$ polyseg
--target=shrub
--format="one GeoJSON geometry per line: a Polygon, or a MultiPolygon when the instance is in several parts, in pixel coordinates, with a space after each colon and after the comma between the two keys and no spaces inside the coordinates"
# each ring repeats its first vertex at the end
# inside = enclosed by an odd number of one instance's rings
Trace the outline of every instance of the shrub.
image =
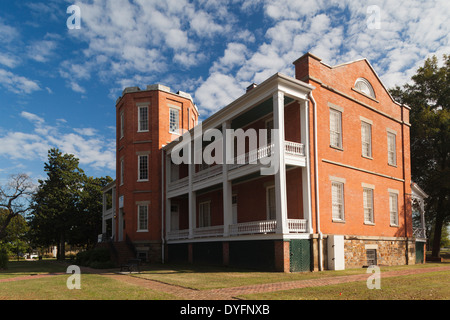
{"type": "Polygon", "coordinates": [[[110,259],[110,254],[109,249],[105,248],[96,248],[91,250],[79,252],[76,256],[76,263],[82,266],[86,266],[99,269],[104,268],[110,268],[114,266],[110,259]]]}

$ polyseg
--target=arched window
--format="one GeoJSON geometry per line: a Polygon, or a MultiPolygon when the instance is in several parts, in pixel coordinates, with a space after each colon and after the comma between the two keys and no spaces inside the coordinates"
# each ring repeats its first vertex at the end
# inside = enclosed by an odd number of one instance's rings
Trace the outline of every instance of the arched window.
{"type": "Polygon", "coordinates": [[[373,89],[370,83],[366,79],[362,78],[358,78],[355,83],[355,89],[373,98],[375,98],[375,94],[373,89]]]}

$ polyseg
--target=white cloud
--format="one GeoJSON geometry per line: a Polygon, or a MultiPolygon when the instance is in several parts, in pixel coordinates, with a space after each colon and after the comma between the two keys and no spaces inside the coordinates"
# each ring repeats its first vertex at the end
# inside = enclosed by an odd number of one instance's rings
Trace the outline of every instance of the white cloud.
{"type": "Polygon", "coordinates": [[[0,68],[0,85],[7,89],[9,91],[17,94],[21,94],[25,93],[28,94],[41,89],[38,83],[25,77],[17,75],[9,71],[0,68]]]}
{"type": "MultiPolygon", "coordinates": [[[[73,154],[80,159],[80,164],[98,169],[102,169],[115,170],[115,141],[112,139],[106,139],[93,128],[74,128],[73,132],[63,132],[58,125],[53,126],[46,123],[45,119],[35,114],[26,111],[22,111],[20,116],[31,122],[34,126],[34,132],[32,133],[10,131],[0,135],[0,156],[15,160],[38,160],[45,161],[47,157],[47,153],[50,148],[55,147],[59,148],[64,153],[69,153],[73,154]]],[[[63,119],[58,119],[57,122],[68,123],[63,119]]]]}

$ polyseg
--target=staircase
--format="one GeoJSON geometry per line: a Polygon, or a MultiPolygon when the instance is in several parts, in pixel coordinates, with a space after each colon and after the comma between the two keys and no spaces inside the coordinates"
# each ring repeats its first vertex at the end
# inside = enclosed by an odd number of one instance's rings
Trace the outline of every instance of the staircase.
{"type": "Polygon", "coordinates": [[[136,255],[127,242],[123,241],[121,242],[113,242],[111,243],[114,248],[115,253],[111,256],[115,257],[115,261],[119,266],[127,263],[128,260],[132,259],[136,259],[136,255]]]}

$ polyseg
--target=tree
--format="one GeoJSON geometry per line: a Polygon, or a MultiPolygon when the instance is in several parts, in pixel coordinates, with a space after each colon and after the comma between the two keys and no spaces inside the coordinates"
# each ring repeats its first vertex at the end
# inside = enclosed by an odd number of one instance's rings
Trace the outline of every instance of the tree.
{"type": "Polygon", "coordinates": [[[102,189],[109,183],[114,180],[109,176],[97,178],[91,177],[84,177],[83,186],[80,195],[79,201],[77,205],[77,216],[70,229],[68,241],[71,245],[85,246],[88,248],[92,247],[97,241],[98,234],[101,234],[103,204],[102,197],[103,194],[102,189]]]}
{"type": "Polygon", "coordinates": [[[0,210],[2,207],[5,211],[5,213],[0,221],[0,240],[4,239],[7,235],[6,231],[13,218],[17,217],[17,216],[26,214],[29,209],[29,201],[33,191],[33,185],[27,174],[20,174],[12,175],[5,186],[0,186],[0,210]]]}
{"type": "Polygon", "coordinates": [[[68,154],[63,154],[57,149],[53,148],[48,151],[48,163],[45,163],[44,169],[47,174],[47,180],[39,180],[39,187],[33,198],[33,208],[31,220],[31,234],[35,242],[44,245],[48,245],[57,244],[58,249],[57,254],[58,259],[65,260],[65,245],[70,228],[73,224],[77,216],[77,204],[80,198],[83,185],[84,174],[83,170],[79,168],[79,160],[72,155],[68,154]]]}
{"type": "Polygon", "coordinates": [[[443,65],[440,67],[436,55],[426,60],[423,67],[420,67],[412,78],[412,83],[390,90],[393,97],[399,102],[411,107],[410,119],[411,125],[411,168],[413,180],[420,185],[429,196],[426,203],[427,223],[433,223],[434,227],[432,246],[432,257],[439,257],[441,244],[442,229],[450,220],[450,55],[443,55],[443,65]]]}

